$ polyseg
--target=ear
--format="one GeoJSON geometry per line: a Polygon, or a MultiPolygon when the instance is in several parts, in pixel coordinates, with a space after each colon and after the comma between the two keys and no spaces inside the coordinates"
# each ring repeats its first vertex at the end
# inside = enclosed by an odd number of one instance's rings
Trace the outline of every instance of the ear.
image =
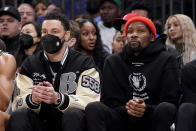
{"type": "Polygon", "coordinates": [[[150,37],[150,42],[154,42],[155,40],[154,36],[151,32],[150,37]]]}
{"type": "Polygon", "coordinates": [[[64,37],[65,41],[68,41],[70,37],[70,31],[66,31],[64,37]]]}

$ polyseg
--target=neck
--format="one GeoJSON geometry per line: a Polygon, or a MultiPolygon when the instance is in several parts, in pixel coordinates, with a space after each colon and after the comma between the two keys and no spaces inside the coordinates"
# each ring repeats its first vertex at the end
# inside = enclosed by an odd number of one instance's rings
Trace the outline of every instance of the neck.
{"type": "Polygon", "coordinates": [[[112,26],[112,23],[104,23],[105,26],[109,28],[113,27],[112,26]]]}
{"type": "Polygon", "coordinates": [[[26,50],[25,49],[25,54],[28,55],[28,56],[33,54],[36,49],[37,45],[35,43],[33,46],[26,50]]]}
{"type": "Polygon", "coordinates": [[[61,61],[62,58],[67,47],[65,43],[64,43],[62,47],[57,53],[51,54],[47,53],[47,55],[49,59],[49,61],[53,62],[57,62],[61,61]]]}
{"type": "Polygon", "coordinates": [[[93,51],[88,51],[83,49],[82,52],[87,55],[89,56],[93,56],[93,51]]]}

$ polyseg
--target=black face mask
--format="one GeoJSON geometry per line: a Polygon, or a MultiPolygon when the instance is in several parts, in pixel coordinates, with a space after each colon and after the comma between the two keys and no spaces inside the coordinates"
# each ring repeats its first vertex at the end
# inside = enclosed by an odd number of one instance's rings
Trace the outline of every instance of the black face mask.
{"type": "Polygon", "coordinates": [[[32,46],[34,41],[33,42],[33,37],[31,35],[25,34],[22,33],[19,37],[19,42],[22,49],[28,49],[32,46]]]}
{"type": "Polygon", "coordinates": [[[46,34],[48,35],[43,36],[40,41],[40,42],[42,45],[44,49],[47,53],[53,54],[59,51],[61,48],[63,44],[63,42],[61,42],[61,40],[56,36],[50,34],[46,34]]]}

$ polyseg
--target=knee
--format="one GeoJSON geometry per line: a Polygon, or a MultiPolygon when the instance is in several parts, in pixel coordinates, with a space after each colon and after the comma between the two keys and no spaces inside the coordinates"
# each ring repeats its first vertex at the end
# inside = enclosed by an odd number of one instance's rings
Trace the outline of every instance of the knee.
{"type": "Polygon", "coordinates": [[[171,119],[175,118],[177,110],[174,104],[166,102],[163,102],[161,103],[155,108],[154,115],[156,118],[161,119],[166,118],[171,119]]]}
{"type": "Polygon", "coordinates": [[[171,114],[175,114],[177,110],[175,105],[171,103],[165,102],[163,102],[159,104],[156,109],[159,113],[168,114],[173,115],[171,114]]]}
{"type": "Polygon", "coordinates": [[[72,119],[79,120],[84,119],[82,118],[86,115],[84,115],[84,111],[80,109],[73,107],[69,107],[63,114],[63,118],[64,120],[68,120],[72,119]]]}
{"type": "Polygon", "coordinates": [[[13,121],[24,120],[22,121],[26,120],[25,117],[27,117],[28,110],[26,109],[19,109],[11,113],[10,120],[8,121],[13,121]]]}
{"type": "Polygon", "coordinates": [[[95,114],[93,115],[99,114],[97,115],[102,114],[103,114],[104,110],[103,110],[105,106],[103,103],[99,102],[94,102],[90,103],[86,106],[85,111],[86,114],[95,114]]]}
{"type": "Polygon", "coordinates": [[[196,105],[191,103],[185,103],[181,104],[178,110],[178,116],[185,118],[193,116],[195,117],[196,115],[196,105]]]}

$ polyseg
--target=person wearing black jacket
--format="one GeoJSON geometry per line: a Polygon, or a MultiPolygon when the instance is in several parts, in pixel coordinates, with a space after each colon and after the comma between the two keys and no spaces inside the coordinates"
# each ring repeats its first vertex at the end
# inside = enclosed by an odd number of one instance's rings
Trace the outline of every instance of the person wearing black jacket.
{"type": "Polygon", "coordinates": [[[144,130],[159,131],[170,131],[170,125],[174,122],[179,95],[179,84],[178,77],[179,79],[178,65],[175,56],[166,51],[165,44],[155,40],[156,30],[154,25],[150,19],[140,16],[136,16],[128,21],[125,26],[125,32],[127,39],[127,44],[119,54],[112,55],[107,58],[104,66],[102,95],[101,96],[101,102],[90,103],[86,108],[85,113],[86,111],[87,126],[89,131],[105,131],[110,130],[114,131],[121,130],[135,130],[140,131],[144,130]]]}
{"type": "Polygon", "coordinates": [[[179,107],[177,117],[176,127],[176,131],[195,131],[196,129],[196,89],[195,91],[196,84],[195,75],[194,75],[196,72],[196,60],[194,60],[184,65],[181,72],[182,90],[183,97],[182,98],[182,102],[180,106],[179,107]]]}
{"type": "Polygon", "coordinates": [[[73,131],[81,131],[85,130],[85,117],[84,109],[89,102],[99,101],[100,97],[100,76],[96,66],[92,58],[82,54],[69,48],[67,43],[70,36],[69,25],[68,20],[61,14],[54,12],[46,15],[42,25],[42,36],[40,42],[42,45],[44,50],[26,58],[16,79],[16,89],[12,106],[13,113],[11,115],[9,122],[8,130],[13,131],[16,129],[22,131],[52,131],[56,130],[73,131]]]}

